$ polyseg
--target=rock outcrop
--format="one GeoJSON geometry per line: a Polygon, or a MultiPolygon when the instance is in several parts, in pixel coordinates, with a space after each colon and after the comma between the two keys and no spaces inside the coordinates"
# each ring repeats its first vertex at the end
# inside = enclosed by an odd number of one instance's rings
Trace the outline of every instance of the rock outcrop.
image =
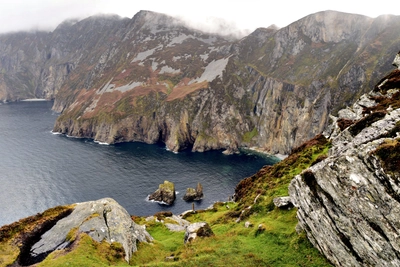
{"type": "MultiPolygon", "coordinates": [[[[363,96],[351,107],[339,112],[339,118],[333,118],[334,124],[326,134],[330,135],[332,147],[327,158],[311,167],[295,177],[290,184],[289,191],[293,203],[298,209],[297,215],[299,222],[298,226],[306,232],[310,241],[336,266],[400,266],[400,188],[399,184],[400,174],[400,138],[400,96],[399,87],[383,88],[381,83],[375,87],[375,91],[363,96]]],[[[400,78],[397,70],[387,76],[400,78]]],[[[386,76],[381,82],[387,81],[386,76]]]]}
{"type": "Polygon", "coordinates": [[[176,193],[174,183],[168,181],[164,181],[164,183],[159,185],[159,187],[155,192],[150,195],[149,196],[149,200],[154,201],[160,202],[160,203],[169,205],[173,204],[176,198],[176,193]]]}
{"type": "Polygon", "coordinates": [[[285,209],[293,207],[293,205],[290,197],[276,197],[278,198],[274,198],[273,201],[274,205],[279,208],[285,209]]]}
{"type": "Polygon", "coordinates": [[[208,223],[204,222],[196,222],[198,223],[193,223],[186,227],[186,230],[184,238],[184,242],[185,244],[192,241],[198,237],[209,237],[214,235],[214,234],[208,223]]]}
{"type": "Polygon", "coordinates": [[[129,262],[133,252],[137,251],[137,242],[151,242],[153,239],[142,226],[140,226],[133,222],[130,216],[124,208],[119,205],[116,201],[110,198],[105,198],[99,200],[80,203],[76,204],[71,214],[60,220],[49,230],[42,235],[39,241],[31,247],[30,254],[32,258],[43,258],[53,251],[66,248],[70,246],[80,233],[86,233],[96,241],[100,242],[104,240],[110,243],[117,242],[121,244],[125,252],[125,260],[129,262]]]}
{"type": "Polygon", "coordinates": [[[198,183],[196,187],[196,189],[192,188],[187,188],[185,195],[183,196],[183,200],[188,201],[197,201],[203,199],[204,195],[203,192],[203,188],[201,184],[202,183],[198,183]]]}
{"type": "Polygon", "coordinates": [[[400,52],[398,52],[398,53],[395,57],[395,59],[394,59],[392,64],[398,68],[396,69],[400,69],[400,52]]]}

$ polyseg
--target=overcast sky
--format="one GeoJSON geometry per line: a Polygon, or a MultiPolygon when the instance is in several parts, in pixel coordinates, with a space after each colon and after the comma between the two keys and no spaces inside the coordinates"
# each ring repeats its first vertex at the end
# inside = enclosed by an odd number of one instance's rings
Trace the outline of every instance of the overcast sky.
{"type": "Polygon", "coordinates": [[[267,27],[273,24],[283,27],[305,16],[319,11],[332,10],[365,15],[371,17],[387,14],[400,15],[400,10],[398,6],[398,1],[391,0],[387,1],[361,1],[341,0],[327,1],[305,0],[277,0],[273,1],[263,0],[209,0],[191,1],[169,0],[50,0],[0,0],[0,33],[22,30],[52,30],[65,19],[72,18],[82,18],[101,13],[107,14],[112,13],[131,18],[140,10],[149,10],[180,17],[192,21],[193,26],[205,26],[212,29],[216,23],[223,23],[226,27],[252,31],[259,27],[267,27]]]}

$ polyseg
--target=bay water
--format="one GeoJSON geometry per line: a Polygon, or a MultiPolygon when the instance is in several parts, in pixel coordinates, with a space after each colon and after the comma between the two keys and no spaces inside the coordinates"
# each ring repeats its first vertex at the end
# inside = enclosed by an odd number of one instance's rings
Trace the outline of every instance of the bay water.
{"type": "Polygon", "coordinates": [[[57,135],[50,132],[58,115],[51,110],[52,101],[34,101],[4,104],[0,104],[0,226],[5,225],[55,206],[100,199],[106,197],[112,197],[133,215],[144,216],[151,215],[159,211],[171,211],[177,214],[192,208],[192,203],[181,200],[188,186],[195,188],[199,181],[204,187],[204,199],[195,203],[195,209],[205,209],[217,201],[227,201],[232,194],[237,183],[242,179],[256,173],[262,166],[276,163],[278,158],[252,153],[244,153],[232,155],[225,155],[219,151],[199,153],[184,151],[176,154],[166,150],[163,144],[152,145],[136,142],[111,145],[102,145],[87,139],[70,138],[63,135],[57,135]],[[147,201],[148,195],[155,191],[164,180],[174,182],[178,194],[175,203],[169,206],[147,201]]]}

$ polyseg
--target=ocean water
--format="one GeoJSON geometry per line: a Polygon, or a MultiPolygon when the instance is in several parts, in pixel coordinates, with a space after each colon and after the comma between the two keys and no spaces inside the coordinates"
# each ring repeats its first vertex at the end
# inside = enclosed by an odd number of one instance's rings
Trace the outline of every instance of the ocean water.
{"type": "Polygon", "coordinates": [[[243,153],[236,155],[225,155],[218,151],[195,153],[188,151],[173,153],[166,150],[164,144],[150,145],[136,142],[111,145],[100,145],[88,139],[69,138],[63,135],[57,135],[50,132],[58,115],[51,110],[53,102],[41,101],[0,104],[0,226],[11,223],[21,218],[36,214],[54,206],[99,199],[105,197],[112,197],[122,205],[130,214],[144,216],[167,210],[178,213],[191,209],[193,204],[182,199],[187,187],[195,187],[198,182],[202,183],[205,197],[201,202],[195,202],[195,209],[205,209],[217,201],[225,201],[233,194],[236,184],[242,179],[256,173],[262,166],[276,163],[276,158],[255,154],[243,153]],[[165,179],[174,182],[178,193],[175,203],[170,206],[148,201],[147,196],[155,191],[165,179]]]}

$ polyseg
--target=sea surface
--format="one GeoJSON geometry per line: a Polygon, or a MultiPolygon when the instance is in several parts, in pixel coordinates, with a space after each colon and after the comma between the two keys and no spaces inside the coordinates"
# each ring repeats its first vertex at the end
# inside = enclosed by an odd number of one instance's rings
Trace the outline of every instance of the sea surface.
{"type": "Polygon", "coordinates": [[[205,197],[201,202],[195,202],[195,209],[205,209],[217,201],[227,201],[232,194],[237,183],[242,179],[255,173],[263,166],[275,163],[277,158],[258,154],[244,153],[233,155],[225,155],[218,151],[195,153],[188,151],[173,153],[166,150],[164,144],[150,145],[136,142],[111,145],[102,145],[87,139],[80,139],[54,134],[51,131],[58,115],[51,110],[53,102],[47,101],[36,101],[0,104],[0,226],[5,225],[55,206],[99,199],[105,197],[115,198],[130,214],[142,216],[151,215],[159,211],[168,210],[177,214],[192,208],[192,203],[181,200],[188,186],[195,188],[198,182],[202,183],[205,197]],[[148,201],[147,196],[155,191],[165,179],[174,182],[178,193],[175,203],[170,206],[148,201]]]}

